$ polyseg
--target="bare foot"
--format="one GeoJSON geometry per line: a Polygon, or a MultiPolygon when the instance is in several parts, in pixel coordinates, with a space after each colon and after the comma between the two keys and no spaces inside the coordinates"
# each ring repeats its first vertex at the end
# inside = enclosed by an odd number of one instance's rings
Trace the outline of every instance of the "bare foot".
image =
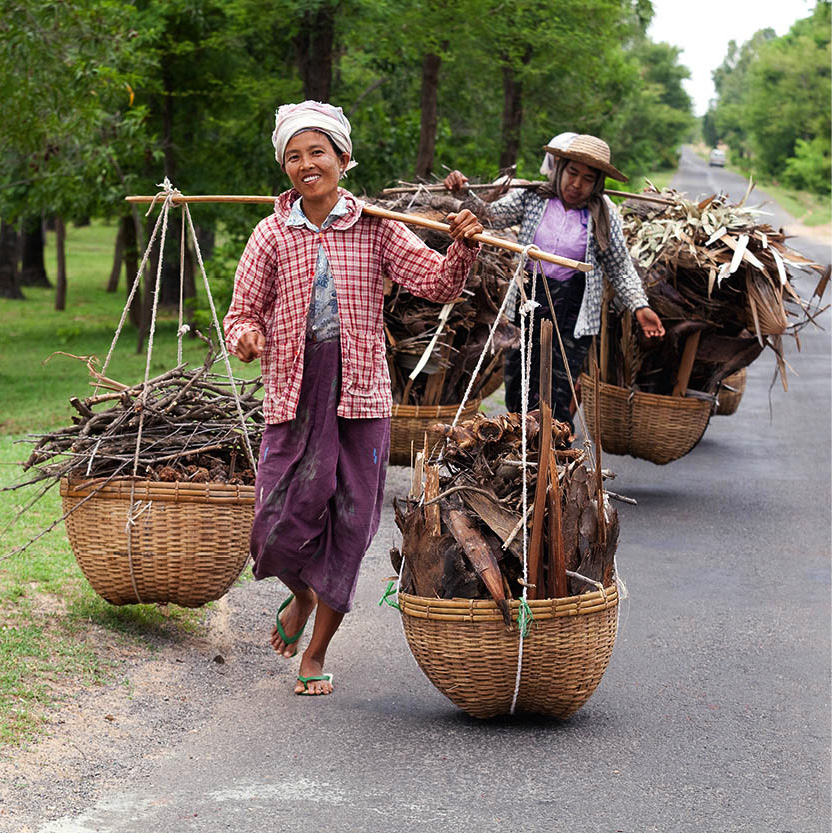
{"type": "Polygon", "coordinates": [[[333,687],[330,677],[325,676],[323,669],[323,658],[311,657],[308,651],[303,655],[296,685],[294,690],[295,694],[318,695],[327,695],[332,693],[333,687]],[[324,680],[308,680],[316,677],[324,680]]]}
{"type": "Polygon", "coordinates": [[[286,658],[294,657],[297,652],[297,646],[308,619],[314,609],[318,599],[310,588],[308,591],[295,595],[280,615],[280,625],[283,631],[282,637],[276,624],[273,628],[270,642],[276,652],[286,658]],[[290,638],[296,638],[290,642],[290,638]]]}

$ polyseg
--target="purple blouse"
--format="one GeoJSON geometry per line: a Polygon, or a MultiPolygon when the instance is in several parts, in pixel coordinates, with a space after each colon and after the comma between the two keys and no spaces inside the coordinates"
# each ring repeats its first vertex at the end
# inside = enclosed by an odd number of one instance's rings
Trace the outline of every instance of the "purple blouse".
{"type": "MultiPolygon", "coordinates": [[[[566,210],[559,198],[549,198],[544,213],[533,239],[534,245],[547,252],[583,262],[587,252],[587,228],[589,213],[587,208],[566,210]]],[[[539,261],[544,274],[551,279],[560,281],[567,280],[576,270],[544,261],[539,261]]]]}

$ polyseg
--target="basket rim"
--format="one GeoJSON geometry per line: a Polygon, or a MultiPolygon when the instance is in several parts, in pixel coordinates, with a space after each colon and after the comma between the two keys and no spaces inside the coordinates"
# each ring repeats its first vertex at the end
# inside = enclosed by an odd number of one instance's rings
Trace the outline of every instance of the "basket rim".
{"type": "MultiPolygon", "coordinates": [[[[610,384],[602,381],[599,386],[602,392],[622,398],[634,397],[634,399],[660,406],[692,411],[699,410],[710,413],[713,404],[708,400],[692,397],[686,397],[658,394],[636,390],[610,384]]],[[[594,377],[582,372],[580,375],[582,396],[595,394],[591,389],[594,385],[594,377]],[[586,380],[586,390],[584,386],[584,380],[586,380]]]]}
{"type": "MultiPolygon", "coordinates": [[[[459,408],[459,403],[455,404],[441,405],[416,405],[396,404],[394,403],[392,407],[392,417],[427,417],[454,416],[459,408]]],[[[468,400],[465,405],[463,412],[469,409],[474,408],[478,409],[482,402],[481,398],[477,397],[468,400]]]]}
{"type": "Polygon", "coordinates": [[[161,500],[173,502],[199,500],[208,502],[233,500],[242,503],[255,503],[255,487],[251,485],[228,484],[213,482],[198,483],[182,481],[165,482],[127,477],[108,479],[103,477],[72,479],[64,475],[60,482],[60,496],[72,498],[83,498],[94,495],[106,499],[120,499],[129,500],[131,496],[136,500],[161,500]]]}
{"type": "MultiPolygon", "coordinates": [[[[494,599],[478,599],[456,598],[450,600],[417,596],[399,591],[398,599],[402,615],[435,620],[465,622],[494,622],[503,620],[502,614],[494,599]]],[[[594,613],[618,606],[619,599],[617,582],[602,589],[568,597],[528,600],[528,605],[535,620],[543,620],[594,613]]],[[[509,600],[509,608],[512,621],[516,621],[520,608],[521,600],[509,600]]]]}

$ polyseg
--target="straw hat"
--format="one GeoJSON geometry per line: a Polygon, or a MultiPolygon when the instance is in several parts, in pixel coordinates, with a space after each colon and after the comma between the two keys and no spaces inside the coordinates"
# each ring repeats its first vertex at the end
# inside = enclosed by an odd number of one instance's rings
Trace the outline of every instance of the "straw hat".
{"type": "Polygon", "coordinates": [[[593,135],[565,133],[556,137],[552,144],[544,146],[544,150],[552,154],[579,162],[600,170],[609,176],[621,182],[627,182],[628,178],[610,163],[610,149],[607,143],[593,135]]]}

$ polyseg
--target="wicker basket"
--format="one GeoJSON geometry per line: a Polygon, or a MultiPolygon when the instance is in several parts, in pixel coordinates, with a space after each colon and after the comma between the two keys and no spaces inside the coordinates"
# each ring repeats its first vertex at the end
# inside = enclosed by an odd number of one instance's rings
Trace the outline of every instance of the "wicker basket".
{"type": "MultiPolygon", "coordinates": [[[[687,454],[699,442],[707,426],[713,406],[710,400],[645,393],[600,383],[600,400],[601,443],[603,450],[612,454],[629,455],[659,464],[666,464],[687,454]]],[[[585,373],[580,375],[581,398],[584,414],[590,433],[595,437],[595,392],[594,379],[585,373]]]]}
{"type": "MultiPolygon", "coordinates": [[[[405,635],[412,652],[422,670],[432,683],[457,706],[474,717],[487,718],[510,712],[516,684],[520,637],[518,629],[507,630],[496,604],[491,600],[439,600],[400,593],[399,598],[405,635]]],[[[616,585],[603,590],[566,598],[529,601],[534,619],[523,644],[523,659],[516,710],[565,718],[580,709],[597,687],[608,665],[616,636],[618,595],[616,585]]],[[[512,617],[515,622],[520,603],[511,601],[512,617]]]]}
{"type": "MultiPolygon", "coordinates": [[[[451,423],[456,415],[459,405],[415,406],[394,404],[391,425],[391,432],[389,464],[394,465],[410,466],[412,458],[412,448],[419,452],[423,447],[425,434],[427,432],[429,449],[441,439],[441,435],[429,431],[430,426],[437,422],[451,423]]],[[[478,398],[467,402],[459,420],[471,419],[479,409],[481,400],[478,398]]]]}
{"type": "Polygon", "coordinates": [[[105,483],[102,479],[72,482],[62,479],[60,487],[64,514],[68,537],[80,567],[95,591],[110,603],[117,605],[140,603],[172,603],[187,607],[196,607],[223,596],[242,572],[249,555],[249,535],[254,513],[254,487],[207,483],[133,481],[122,478],[105,483]],[[132,488],[134,510],[128,551],[128,521],[132,488]]]}
{"type": "Polygon", "coordinates": [[[747,371],[745,367],[738,371],[724,378],[721,383],[717,393],[718,404],[714,414],[721,415],[730,415],[736,412],[746,387],[747,375],[747,371]]]}

